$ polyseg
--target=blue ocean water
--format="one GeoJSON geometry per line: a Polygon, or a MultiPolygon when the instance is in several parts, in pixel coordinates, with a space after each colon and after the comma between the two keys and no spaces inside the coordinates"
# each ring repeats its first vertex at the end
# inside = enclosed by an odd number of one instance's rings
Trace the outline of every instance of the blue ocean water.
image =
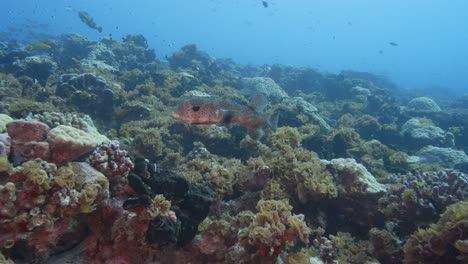
{"type": "Polygon", "coordinates": [[[199,0],[195,1],[181,0],[162,1],[158,0],[143,0],[129,1],[119,0],[79,1],[63,0],[49,1],[18,0],[3,2],[0,11],[0,32],[7,32],[27,38],[38,32],[56,35],[66,32],[76,32],[94,39],[111,35],[118,39],[127,34],[143,34],[160,59],[186,44],[193,43],[212,56],[219,58],[231,58],[238,63],[267,64],[277,63],[313,67],[322,71],[337,72],[344,70],[365,71],[385,75],[404,89],[437,89],[462,94],[468,92],[468,22],[465,18],[468,2],[462,0],[442,1],[416,0],[412,1],[334,0],[327,1],[309,0],[265,0],[265,5],[259,0],[199,0]],[[103,32],[99,33],[83,24],[78,18],[77,11],[86,11],[93,16],[97,24],[103,27],[103,32]]]}

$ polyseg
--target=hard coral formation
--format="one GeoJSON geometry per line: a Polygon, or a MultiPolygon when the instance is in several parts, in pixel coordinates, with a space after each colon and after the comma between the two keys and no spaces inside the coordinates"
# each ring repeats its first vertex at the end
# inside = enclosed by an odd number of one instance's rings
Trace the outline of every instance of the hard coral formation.
{"type": "Polygon", "coordinates": [[[432,99],[428,97],[417,97],[419,98],[415,98],[408,102],[407,106],[405,110],[406,111],[417,114],[431,114],[436,113],[441,111],[441,109],[437,103],[432,99]]]}

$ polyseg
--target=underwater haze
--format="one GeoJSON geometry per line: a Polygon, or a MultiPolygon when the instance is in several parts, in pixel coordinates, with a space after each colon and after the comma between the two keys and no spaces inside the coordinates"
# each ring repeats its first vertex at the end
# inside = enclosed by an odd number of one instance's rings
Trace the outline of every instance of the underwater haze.
{"type": "Polygon", "coordinates": [[[143,34],[148,40],[150,47],[155,49],[159,58],[169,55],[187,43],[193,43],[212,56],[219,58],[231,58],[238,63],[267,64],[287,64],[297,66],[310,66],[322,71],[337,73],[343,70],[365,71],[386,76],[402,88],[450,92],[454,95],[465,94],[468,90],[468,20],[464,18],[468,9],[468,2],[460,0],[444,1],[416,0],[412,1],[336,0],[327,1],[309,0],[233,0],[229,1],[211,0],[184,1],[180,0],[163,1],[155,0],[118,1],[114,0],[49,1],[17,0],[4,2],[0,14],[0,32],[16,29],[15,33],[27,38],[31,31],[57,35],[67,32],[75,32],[93,39],[109,36],[119,39],[127,34],[143,34]],[[87,11],[104,30],[100,33],[84,25],[78,18],[77,11],[87,11]]]}

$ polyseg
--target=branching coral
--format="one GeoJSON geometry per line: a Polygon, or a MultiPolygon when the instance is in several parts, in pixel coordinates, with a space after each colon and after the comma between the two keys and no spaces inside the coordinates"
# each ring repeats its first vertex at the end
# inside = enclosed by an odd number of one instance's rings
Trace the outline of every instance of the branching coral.
{"type": "Polygon", "coordinates": [[[448,205],[465,200],[468,196],[468,178],[465,174],[451,170],[436,172],[421,172],[409,173],[405,175],[393,175],[395,185],[391,188],[390,192],[379,200],[379,204],[380,208],[386,216],[400,221],[400,226],[402,233],[411,233],[418,225],[423,225],[436,219],[438,215],[442,213],[448,205]]]}
{"type": "Polygon", "coordinates": [[[133,163],[128,157],[126,151],[119,148],[119,141],[111,141],[111,142],[102,144],[95,149],[88,159],[88,162],[95,168],[102,173],[108,177],[126,177],[133,168],[133,163]]]}

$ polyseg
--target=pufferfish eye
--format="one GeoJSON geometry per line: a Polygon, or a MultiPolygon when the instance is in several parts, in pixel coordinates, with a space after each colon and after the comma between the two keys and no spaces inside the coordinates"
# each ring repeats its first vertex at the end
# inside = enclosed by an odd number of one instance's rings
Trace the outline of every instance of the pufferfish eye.
{"type": "Polygon", "coordinates": [[[196,112],[200,110],[200,106],[198,105],[194,105],[192,108],[193,111],[196,112]]]}

